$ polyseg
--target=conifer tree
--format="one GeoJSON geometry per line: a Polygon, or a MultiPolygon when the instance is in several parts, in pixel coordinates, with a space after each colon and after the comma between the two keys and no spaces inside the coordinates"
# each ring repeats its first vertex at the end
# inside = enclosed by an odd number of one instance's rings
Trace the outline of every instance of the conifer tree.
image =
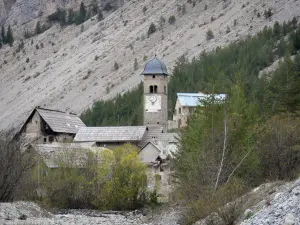
{"type": "Polygon", "coordinates": [[[97,17],[98,21],[104,20],[102,19],[104,18],[101,10],[99,8],[97,17]]]}
{"type": "Polygon", "coordinates": [[[35,34],[41,34],[42,33],[41,24],[40,26],[40,21],[38,21],[36,25],[35,32],[35,34]]]}
{"type": "Polygon", "coordinates": [[[97,14],[98,12],[98,7],[97,2],[98,1],[94,0],[91,2],[91,15],[93,16],[97,14]]]}
{"type": "Polygon", "coordinates": [[[59,17],[60,25],[61,26],[65,26],[66,24],[66,11],[65,10],[61,10],[59,17]]]}
{"type": "Polygon", "coordinates": [[[81,2],[80,7],[79,14],[81,23],[83,23],[85,21],[87,12],[85,6],[83,2],[81,2]]]}
{"type": "Polygon", "coordinates": [[[70,8],[68,11],[68,14],[67,23],[70,25],[74,23],[74,19],[75,15],[73,9],[70,8]]]}
{"type": "Polygon", "coordinates": [[[1,31],[1,35],[2,43],[5,44],[6,44],[6,41],[5,30],[4,26],[2,26],[1,31]]]}
{"type": "Polygon", "coordinates": [[[14,40],[12,30],[9,24],[6,36],[7,43],[11,46],[13,45],[14,40]]]}

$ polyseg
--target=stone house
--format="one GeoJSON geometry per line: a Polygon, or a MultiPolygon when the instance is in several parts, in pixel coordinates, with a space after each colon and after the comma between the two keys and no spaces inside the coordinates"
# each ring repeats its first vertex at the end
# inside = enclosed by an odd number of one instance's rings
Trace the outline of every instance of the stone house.
{"type": "MultiPolygon", "coordinates": [[[[211,95],[198,92],[200,93],[177,93],[177,98],[173,115],[173,119],[172,128],[181,128],[186,126],[187,124],[188,117],[196,110],[196,107],[204,105],[202,104],[204,103],[200,100],[204,100],[211,96],[211,95]]],[[[213,97],[218,101],[220,101],[225,100],[226,96],[225,94],[218,94],[213,97]]]]}
{"type": "Polygon", "coordinates": [[[60,111],[37,107],[31,113],[24,124],[14,138],[17,139],[21,139],[24,145],[33,144],[50,144],[56,142],[72,142],[74,138],[80,127],[85,127],[85,125],[77,115],[72,113],[68,113],[60,111]]]}
{"type": "Polygon", "coordinates": [[[172,191],[172,175],[174,171],[173,162],[174,153],[176,153],[177,149],[177,144],[170,142],[149,142],[140,150],[139,155],[141,162],[145,163],[148,167],[147,172],[147,186],[150,191],[156,191],[161,201],[167,201],[170,199],[170,195],[172,191]]]}

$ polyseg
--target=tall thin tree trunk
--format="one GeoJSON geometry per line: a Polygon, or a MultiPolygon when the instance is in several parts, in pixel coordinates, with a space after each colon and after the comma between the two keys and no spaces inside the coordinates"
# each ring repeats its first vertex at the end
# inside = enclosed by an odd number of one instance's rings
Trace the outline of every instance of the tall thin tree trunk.
{"type": "Polygon", "coordinates": [[[215,185],[215,190],[216,190],[219,184],[219,181],[220,177],[223,167],[225,156],[226,147],[227,141],[227,119],[225,114],[224,125],[224,137],[223,146],[222,157],[219,170],[218,173],[215,185]]]}

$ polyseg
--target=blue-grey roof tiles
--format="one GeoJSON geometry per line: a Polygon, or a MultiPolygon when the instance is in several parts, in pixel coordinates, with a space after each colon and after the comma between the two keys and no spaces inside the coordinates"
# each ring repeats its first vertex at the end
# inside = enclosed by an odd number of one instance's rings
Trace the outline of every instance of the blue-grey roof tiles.
{"type": "Polygon", "coordinates": [[[146,64],[143,72],[142,75],[164,75],[168,76],[168,74],[167,69],[164,63],[155,57],[155,58],[151,60],[146,64]]]}

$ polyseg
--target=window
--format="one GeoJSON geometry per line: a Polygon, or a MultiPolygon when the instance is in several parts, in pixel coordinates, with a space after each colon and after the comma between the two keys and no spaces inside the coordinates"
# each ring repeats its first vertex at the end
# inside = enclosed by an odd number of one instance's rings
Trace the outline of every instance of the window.
{"type": "Polygon", "coordinates": [[[164,86],[164,94],[166,94],[167,90],[166,86],[164,86]]]}
{"type": "Polygon", "coordinates": [[[178,111],[179,114],[181,114],[181,108],[179,108],[178,111]]]}
{"type": "Polygon", "coordinates": [[[47,137],[44,137],[44,144],[47,143],[47,137]]]}
{"type": "Polygon", "coordinates": [[[54,137],[53,136],[49,136],[49,141],[51,144],[54,140],[54,137]]]}
{"type": "Polygon", "coordinates": [[[154,87],[154,93],[157,93],[157,90],[158,88],[156,84],[154,87]]]}
{"type": "Polygon", "coordinates": [[[155,75],[153,75],[153,78],[155,78],[155,75]]]}
{"type": "Polygon", "coordinates": [[[182,127],[181,126],[181,119],[179,119],[178,122],[178,128],[182,127]]]}
{"type": "Polygon", "coordinates": [[[152,93],[153,93],[153,88],[152,84],[149,88],[149,92],[152,93]]]}

